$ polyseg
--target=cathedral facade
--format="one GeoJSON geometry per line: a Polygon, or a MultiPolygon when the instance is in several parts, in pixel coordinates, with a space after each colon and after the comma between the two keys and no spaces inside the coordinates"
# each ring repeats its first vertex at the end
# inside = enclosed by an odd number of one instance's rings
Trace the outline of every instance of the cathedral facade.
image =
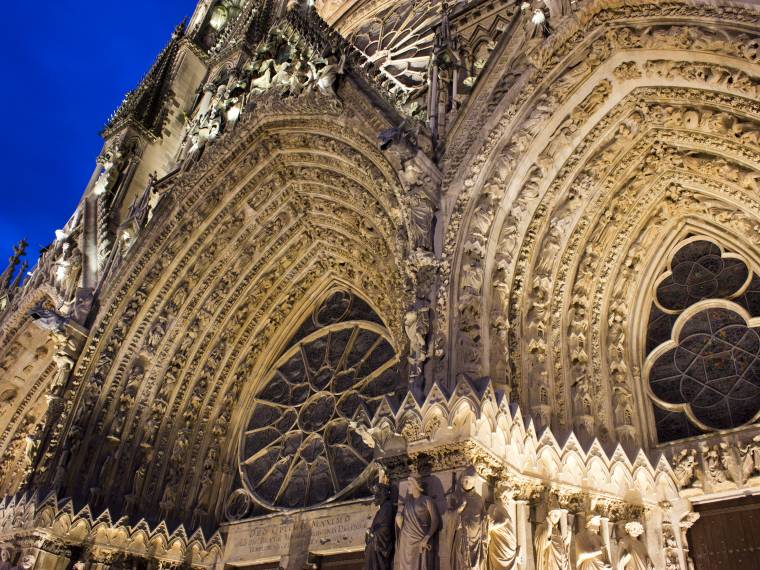
{"type": "Polygon", "coordinates": [[[482,570],[694,570],[760,567],[760,232],[760,6],[753,2],[682,0],[201,0],[103,129],[104,145],[78,206],[31,269],[24,264],[26,243],[18,244],[0,282],[0,569],[31,569],[482,570]]]}

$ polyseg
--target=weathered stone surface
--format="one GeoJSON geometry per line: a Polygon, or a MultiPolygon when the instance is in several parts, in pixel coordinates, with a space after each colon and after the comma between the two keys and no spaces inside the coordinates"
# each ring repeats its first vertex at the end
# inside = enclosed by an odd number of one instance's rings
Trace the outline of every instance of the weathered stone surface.
{"type": "MultiPolygon", "coordinates": [[[[361,553],[374,512],[367,502],[375,482],[392,491],[383,516],[404,503],[410,474],[425,484],[425,509],[443,513],[444,524],[396,558],[417,566],[437,556],[444,567],[588,566],[653,563],[658,569],[690,568],[686,530],[697,521],[691,505],[755,494],[760,490],[760,200],[760,14],[756,5],[693,0],[476,0],[460,3],[366,0],[339,2],[203,0],[186,28],[179,26],[143,80],[108,123],[102,152],[78,207],[26,277],[21,242],[0,275],[0,493],[0,538],[18,559],[65,565],[71,553],[91,565],[159,566],[276,563],[299,569],[325,555],[361,553]],[[490,534],[501,541],[490,557],[475,544],[490,534]],[[436,542],[443,536],[458,542],[447,552],[436,542]],[[475,469],[477,489],[460,478],[475,469]]],[[[390,565],[387,540],[375,566],[390,565]]]]}

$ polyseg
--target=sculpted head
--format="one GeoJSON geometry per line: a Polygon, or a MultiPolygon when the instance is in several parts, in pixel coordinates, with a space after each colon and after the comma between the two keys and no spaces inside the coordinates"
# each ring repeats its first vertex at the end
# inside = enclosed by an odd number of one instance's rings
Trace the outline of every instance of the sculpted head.
{"type": "Polygon", "coordinates": [[[377,483],[374,487],[374,502],[376,505],[380,505],[390,498],[390,490],[387,485],[377,483]]]}
{"type": "Polygon", "coordinates": [[[408,488],[410,493],[414,496],[420,496],[423,492],[423,488],[422,484],[418,478],[414,476],[410,476],[407,480],[408,488]]]}
{"type": "Polygon", "coordinates": [[[10,552],[7,548],[3,548],[0,552],[0,561],[6,562],[10,562],[10,552]]]}
{"type": "Polygon", "coordinates": [[[515,489],[508,487],[504,486],[499,490],[498,495],[501,502],[505,505],[512,501],[515,495],[515,489]]]}
{"type": "Polygon", "coordinates": [[[23,557],[20,566],[24,570],[30,570],[35,567],[36,559],[32,554],[28,554],[23,557]]]}
{"type": "Polygon", "coordinates": [[[594,532],[598,532],[600,528],[601,524],[601,517],[597,515],[589,517],[586,523],[586,528],[594,532]]]}
{"type": "Polygon", "coordinates": [[[637,538],[644,533],[644,527],[640,522],[636,521],[633,521],[626,523],[625,528],[626,532],[633,538],[637,538]]]}
{"type": "Polygon", "coordinates": [[[548,519],[553,525],[557,525],[560,521],[563,513],[562,509],[551,509],[548,514],[548,519]]]}
{"type": "Polygon", "coordinates": [[[462,489],[466,491],[470,491],[474,489],[477,481],[476,476],[472,473],[465,473],[461,479],[461,485],[462,489]]]}

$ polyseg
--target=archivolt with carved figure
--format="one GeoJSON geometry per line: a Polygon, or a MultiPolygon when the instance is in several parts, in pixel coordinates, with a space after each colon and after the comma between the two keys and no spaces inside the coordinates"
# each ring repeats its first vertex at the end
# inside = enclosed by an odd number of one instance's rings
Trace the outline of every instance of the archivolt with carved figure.
{"type": "Polygon", "coordinates": [[[750,4],[678,0],[599,0],[427,2],[375,0],[336,2],[202,0],[188,25],[178,27],[139,87],[130,93],[104,129],[105,144],[81,203],[24,281],[20,242],[0,278],[0,490],[0,540],[21,563],[42,568],[237,567],[419,569],[438,564],[442,570],[691,568],[744,567],[739,554],[760,546],[736,531],[713,545],[699,512],[729,528],[756,513],[760,488],[760,11],[750,4]]]}
{"type": "MultiPolygon", "coordinates": [[[[572,427],[583,437],[632,443],[636,433],[651,434],[653,428],[641,378],[645,340],[630,330],[649,308],[635,293],[650,290],[641,270],[655,262],[664,241],[688,235],[687,226],[709,226],[719,233],[733,232],[734,240],[756,225],[753,196],[758,180],[756,78],[746,71],[754,65],[753,36],[733,28],[721,34],[701,27],[698,20],[707,8],[694,8],[694,24],[653,24],[636,29],[624,21],[635,8],[605,8],[606,27],[576,35],[555,57],[542,53],[530,80],[536,91],[522,89],[497,128],[500,138],[490,137],[483,165],[463,182],[462,200],[469,195],[467,234],[446,244],[463,269],[454,283],[457,332],[448,366],[473,374],[488,373],[510,387],[513,399],[529,406],[542,424],[572,427]],[[620,27],[610,24],[620,17],[620,27]]],[[[504,46],[504,57],[519,63],[520,55],[504,46]]],[[[457,206],[450,232],[458,228],[457,215],[457,206]]]]}

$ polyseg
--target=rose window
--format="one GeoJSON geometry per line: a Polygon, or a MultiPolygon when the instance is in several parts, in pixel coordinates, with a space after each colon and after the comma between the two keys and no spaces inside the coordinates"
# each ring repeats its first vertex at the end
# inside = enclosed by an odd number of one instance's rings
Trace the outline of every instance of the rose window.
{"type": "Polygon", "coordinates": [[[760,409],[760,338],[757,329],[749,328],[741,315],[726,309],[709,309],[699,313],[688,320],[681,331],[677,345],[664,353],[655,361],[649,375],[649,382],[655,396],[667,404],[684,405],[699,422],[710,428],[721,429],[739,426],[752,420],[760,409]]]}
{"type": "Polygon", "coordinates": [[[401,7],[393,6],[363,25],[351,37],[352,44],[362,51],[375,66],[383,71],[392,84],[392,90],[400,95],[412,98],[424,89],[428,72],[429,60],[433,50],[434,24],[440,15],[440,3],[435,1],[430,3],[412,3],[401,7]]]}
{"type": "Polygon", "coordinates": [[[760,317],[760,280],[738,255],[727,253],[710,241],[699,239],[683,244],[673,257],[668,270],[659,281],[648,324],[646,348],[649,392],[654,405],[654,416],[659,440],[663,442],[701,434],[708,430],[739,427],[755,420],[760,412],[760,324],[756,317],[760,317]]]}
{"type": "Polygon", "coordinates": [[[738,291],[748,280],[750,273],[746,265],[739,259],[721,256],[721,251],[715,244],[705,241],[697,241],[679,250],[674,257],[671,264],[672,270],[661,282],[657,289],[657,300],[664,309],[680,311],[704,299],[729,297],[738,291]]]}
{"type": "Polygon", "coordinates": [[[396,353],[378,320],[361,300],[341,292],[334,295],[314,312],[310,320],[295,337],[296,342],[285,353],[256,397],[241,447],[241,478],[246,489],[260,505],[269,508],[297,508],[321,503],[330,499],[345,496],[361,487],[374,453],[350,426],[352,421],[366,423],[385,396],[393,392],[398,384],[396,353]]]}

